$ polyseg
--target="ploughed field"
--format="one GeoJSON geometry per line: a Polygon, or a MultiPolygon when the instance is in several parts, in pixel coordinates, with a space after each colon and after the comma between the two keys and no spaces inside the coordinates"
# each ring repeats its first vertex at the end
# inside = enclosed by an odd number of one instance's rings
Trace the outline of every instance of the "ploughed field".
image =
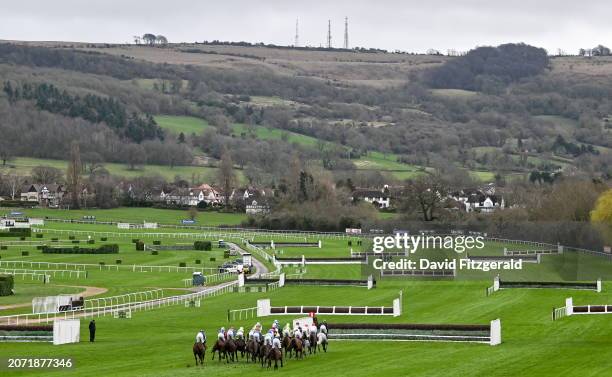
{"type": "MultiPolygon", "coordinates": [[[[419,279],[378,278],[376,288],[368,291],[365,287],[287,286],[273,291],[257,293],[229,293],[203,299],[200,307],[169,306],[151,310],[132,312],[132,319],[115,319],[110,316],[96,318],[98,331],[95,344],[87,342],[87,320],[81,320],[81,343],[54,347],[47,343],[0,343],[0,356],[73,357],[77,366],[70,375],[79,376],[107,375],[126,376],[187,376],[198,375],[231,376],[272,373],[256,365],[242,361],[229,365],[212,361],[207,353],[204,367],[195,367],[191,348],[197,331],[203,327],[208,336],[210,348],[218,328],[229,325],[251,327],[257,319],[251,318],[228,323],[227,310],[255,307],[259,298],[270,298],[273,306],[327,305],[388,306],[403,291],[403,311],[401,316],[318,316],[330,323],[371,323],[488,324],[491,320],[501,318],[503,344],[493,347],[485,344],[454,342],[331,341],[328,353],[308,356],[303,360],[286,360],[278,375],[297,375],[307,371],[324,376],[532,376],[571,376],[606,375],[612,367],[610,340],[612,322],[607,315],[574,316],[551,321],[552,308],[563,306],[565,298],[573,296],[575,304],[612,304],[612,285],[604,282],[603,292],[554,289],[504,289],[487,297],[484,290],[492,284],[492,274],[481,274],[453,280],[428,281],[419,279]]],[[[119,244],[119,254],[46,254],[13,238],[3,238],[0,242],[12,244],[5,250],[0,250],[0,261],[14,260],[81,263],[114,265],[119,258],[122,265],[155,265],[213,267],[228,260],[214,240],[212,251],[182,250],[160,250],[156,256],[149,251],[137,251],[133,242],[144,230],[120,230],[115,226],[46,222],[42,239],[28,236],[27,241],[47,241],[58,236],[58,242],[73,245],[68,233],[56,236],[51,229],[82,231],[75,239],[83,247],[112,243],[119,244]],[[86,244],[87,232],[93,234],[95,245],[86,244]],[[106,243],[101,241],[97,231],[109,233],[106,243]],[[113,232],[130,235],[112,236],[113,232]]],[[[108,289],[101,297],[164,287],[165,296],[186,293],[183,280],[191,277],[191,272],[133,272],[126,268],[118,271],[90,270],[86,279],[53,277],[49,285],[16,279],[15,289],[22,295],[0,304],[27,302],[35,295],[79,292],[82,288],[68,288],[63,286],[90,286],[108,289]]],[[[529,264],[524,276],[532,280],[565,279],[569,276],[562,267],[567,266],[594,274],[611,270],[611,262],[602,258],[567,252],[564,256],[544,256],[541,264],[529,264]]],[[[279,257],[349,257],[351,247],[356,251],[371,251],[370,243],[348,245],[348,239],[322,239],[322,247],[278,247],[279,257]]],[[[287,278],[363,279],[368,272],[359,265],[309,265],[304,267],[285,267],[287,278]]],[[[518,251],[518,246],[499,242],[487,242],[481,255],[502,255],[504,247],[518,251]]],[[[3,373],[3,375],[59,375],[66,372],[47,370],[3,373]]],[[[173,238],[168,235],[160,238],[162,245],[193,242],[195,238],[173,238]]],[[[277,318],[282,324],[298,317],[294,315],[260,318],[266,328],[277,318]]],[[[1,310],[0,315],[30,312],[30,307],[1,310]]],[[[304,238],[288,236],[282,239],[274,238],[275,242],[304,242],[304,238]]],[[[156,229],[149,232],[178,233],[193,232],[185,229],[156,229]]],[[[256,242],[269,241],[271,236],[263,234],[250,238],[256,242]]],[[[157,238],[146,238],[145,242],[149,245],[157,238]]],[[[106,215],[101,211],[94,214],[99,218],[106,215]]],[[[264,249],[265,253],[273,254],[274,250],[264,249]]]]}

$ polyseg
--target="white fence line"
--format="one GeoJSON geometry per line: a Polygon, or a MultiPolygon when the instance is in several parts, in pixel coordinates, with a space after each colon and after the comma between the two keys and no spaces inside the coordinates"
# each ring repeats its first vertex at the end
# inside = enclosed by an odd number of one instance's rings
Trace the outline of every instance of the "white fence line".
{"type": "Polygon", "coordinates": [[[47,270],[59,269],[70,270],[70,269],[83,271],[88,270],[128,271],[135,272],[190,272],[215,273],[219,269],[212,267],[186,267],[174,266],[152,265],[132,265],[128,264],[106,265],[86,263],[45,262],[12,260],[9,261],[0,260],[0,266],[6,265],[7,267],[11,266],[15,268],[18,266],[22,268],[28,266],[34,269],[37,267],[46,267],[47,270]]]}
{"type": "Polygon", "coordinates": [[[83,278],[87,278],[87,271],[69,270],[35,270],[15,268],[0,268],[0,274],[42,274],[54,277],[55,278],[59,277],[64,278],[66,277],[71,279],[73,278],[78,279],[83,278]]]}
{"type": "MultiPolygon", "coordinates": [[[[44,285],[45,284],[49,282],[50,282],[51,276],[42,273],[26,272],[13,272],[9,273],[6,273],[15,277],[21,277],[22,280],[26,280],[26,277],[30,277],[31,282],[32,281],[36,280],[37,281],[42,281],[44,285]]],[[[1,275],[4,272],[0,272],[1,275]]]]}
{"type": "Polygon", "coordinates": [[[245,319],[255,318],[257,315],[257,307],[249,307],[251,308],[238,309],[228,310],[227,318],[228,322],[233,321],[245,319]]]}
{"type": "Polygon", "coordinates": [[[118,311],[128,311],[133,312],[150,310],[170,306],[182,304],[199,299],[203,299],[207,297],[212,297],[234,291],[233,287],[237,285],[236,281],[201,291],[183,295],[173,296],[145,301],[94,307],[74,310],[57,313],[21,314],[5,316],[0,316],[0,324],[15,325],[33,323],[45,323],[60,319],[90,318],[110,315],[114,316],[118,311]]]}
{"type": "Polygon", "coordinates": [[[127,294],[113,296],[103,297],[99,297],[87,299],[84,301],[85,309],[92,307],[102,307],[115,304],[117,305],[122,304],[128,304],[133,302],[144,301],[151,299],[159,299],[164,297],[163,289],[155,289],[153,290],[143,291],[127,293],[127,294]]]}
{"type": "MultiPolygon", "coordinates": [[[[321,232],[311,231],[289,230],[279,230],[257,229],[230,227],[211,227],[191,225],[158,224],[159,228],[180,229],[205,230],[208,231],[225,231],[236,232],[242,234],[253,234],[260,235],[263,233],[269,236],[274,236],[286,238],[295,237],[319,237],[344,239],[349,238],[354,238],[354,235],[338,232],[321,232]]],[[[111,225],[116,225],[121,222],[126,223],[133,223],[133,221],[106,221],[88,220],[70,219],[46,218],[45,221],[67,223],[88,224],[111,225]]]]}

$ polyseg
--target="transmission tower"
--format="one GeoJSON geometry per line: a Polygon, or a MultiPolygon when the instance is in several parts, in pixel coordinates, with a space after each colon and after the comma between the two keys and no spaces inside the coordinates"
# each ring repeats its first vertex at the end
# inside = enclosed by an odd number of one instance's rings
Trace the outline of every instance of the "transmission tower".
{"type": "Polygon", "coordinates": [[[348,26],[348,17],[345,17],[345,21],[344,40],[344,49],[349,49],[349,45],[348,26]]]}
{"type": "Polygon", "coordinates": [[[332,21],[328,20],[328,24],[327,41],[327,48],[331,49],[332,48],[332,44],[331,27],[331,22],[332,21]]]}
{"type": "Polygon", "coordinates": [[[295,47],[299,47],[299,22],[297,18],[296,17],[295,34],[295,38],[294,45],[295,47]]]}

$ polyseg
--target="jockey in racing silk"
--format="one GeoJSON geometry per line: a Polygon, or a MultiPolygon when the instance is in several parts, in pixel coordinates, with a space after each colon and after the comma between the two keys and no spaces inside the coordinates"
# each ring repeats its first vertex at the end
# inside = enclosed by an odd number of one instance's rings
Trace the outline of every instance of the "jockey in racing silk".
{"type": "Polygon", "coordinates": [[[315,323],[313,322],[310,327],[309,330],[310,333],[314,333],[316,336],[317,332],[317,327],[315,323]]]}
{"type": "Polygon", "coordinates": [[[290,324],[288,323],[287,322],[283,329],[282,334],[283,332],[283,336],[290,336],[291,330],[290,324]]]}
{"type": "Polygon", "coordinates": [[[264,337],[264,345],[272,345],[273,334],[272,331],[268,331],[264,337]]]}
{"type": "Polygon", "coordinates": [[[274,320],[272,326],[273,329],[277,329],[279,326],[279,322],[278,320],[274,320]]]}
{"type": "Polygon", "coordinates": [[[200,330],[196,336],[196,343],[200,343],[205,344],[206,342],[206,336],[204,330],[200,330]]]}
{"type": "Polygon", "coordinates": [[[277,334],[272,341],[272,346],[275,348],[280,349],[281,347],[281,342],[277,334]]]}
{"type": "Polygon", "coordinates": [[[300,339],[301,339],[303,334],[302,333],[301,327],[300,329],[299,327],[294,330],[294,337],[300,339]]]}
{"type": "Polygon", "coordinates": [[[306,322],[304,325],[303,331],[302,332],[305,338],[308,338],[310,333],[310,328],[306,322]]]}
{"type": "Polygon", "coordinates": [[[244,337],[244,329],[245,328],[241,327],[237,330],[236,335],[236,337],[239,339],[243,339],[244,337]]]}
{"type": "Polygon", "coordinates": [[[223,327],[219,329],[218,335],[218,339],[225,340],[225,328],[223,327]]]}
{"type": "Polygon", "coordinates": [[[317,344],[321,345],[322,344],[327,342],[327,337],[325,333],[321,332],[317,334],[317,344]]]}
{"type": "Polygon", "coordinates": [[[327,334],[327,328],[325,320],[320,326],[319,332],[320,331],[322,333],[327,334]]]}
{"type": "Polygon", "coordinates": [[[233,339],[234,337],[234,328],[232,325],[228,330],[226,334],[227,335],[227,339],[233,339]]]}

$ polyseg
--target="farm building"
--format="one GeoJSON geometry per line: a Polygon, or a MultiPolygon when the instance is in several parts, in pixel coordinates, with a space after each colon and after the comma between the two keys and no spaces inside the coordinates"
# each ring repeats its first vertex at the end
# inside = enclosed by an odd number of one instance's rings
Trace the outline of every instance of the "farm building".
{"type": "Polygon", "coordinates": [[[63,185],[53,183],[55,184],[32,184],[23,186],[22,188],[20,197],[21,201],[36,202],[43,207],[58,207],[66,192],[63,185]]]}

